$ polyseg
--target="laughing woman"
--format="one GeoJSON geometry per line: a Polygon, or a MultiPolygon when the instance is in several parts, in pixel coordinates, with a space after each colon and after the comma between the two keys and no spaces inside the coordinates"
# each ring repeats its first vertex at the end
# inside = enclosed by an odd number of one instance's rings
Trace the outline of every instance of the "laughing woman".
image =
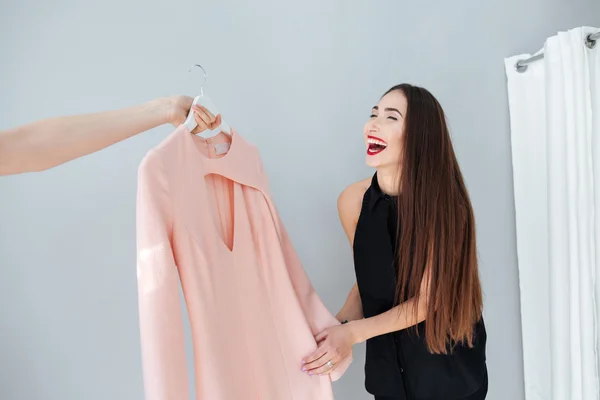
{"type": "Polygon", "coordinates": [[[392,88],[380,99],[364,129],[368,165],[377,170],[372,178],[349,186],[339,197],[338,206],[341,222],[353,248],[357,282],[337,316],[344,324],[322,331],[316,338],[320,345],[317,351],[306,359],[303,368],[308,374],[329,373],[356,343],[366,342],[366,389],[378,399],[401,400],[482,400],[487,395],[486,333],[482,315],[482,294],[478,271],[473,210],[452,145],[443,110],[432,94],[423,88],[403,84],[392,88]]]}

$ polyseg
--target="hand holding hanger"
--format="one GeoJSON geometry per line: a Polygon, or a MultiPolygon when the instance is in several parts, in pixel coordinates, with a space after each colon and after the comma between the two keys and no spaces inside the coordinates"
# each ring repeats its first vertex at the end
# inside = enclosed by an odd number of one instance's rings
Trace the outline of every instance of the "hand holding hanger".
{"type": "Polygon", "coordinates": [[[218,128],[224,133],[229,136],[231,135],[231,130],[228,124],[224,121],[222,119],[212,99],[204,94],[203,90],[204,84],[206,81],[206,70],[200,65],[195,63],[189,71],[191,72],[194,67],[199,67],[202,71],[204,75],[204,80],[200,88],[200,94],[193,101],[187,118],[183,123],[193,134],[197,134],[205,129],[198,130],[199,125],[198,116],[204,121],[204,125],[210,129],[211,131],[218,128]],[[217,115],[213,124],[213,117],[215,113],[217,115]],[[207,117],[210,121],[210,124],[206,119],[207,117]]]}
{"type": "Polygon", "coordinates": [[[192,104],[192,98],[185,96],[180,96],[171,98],[172,103],[168,109],[169,114],[167,117],[168,121],[175,127],[177,127],[183,123],[184,123],[189,113],[193,112],[195,121],[198,126],[191,132],[195,134],[206,130],[212,130],[217,128],[221,123],[221,116],[219,115],[215,116],[207,109],[204,106],[192,104]]]}
{"type": "Polygon", "coordinates": [[[222,117],[213,115],[201,106],[192,108],[193,98],[186,96],[173,96],[153,100],[142,104],[121,109],[78,115],[53,117],[33,122],[7,130],[0,130],[0,176],[45,170],[98,151],[143,132],[169,122],[176,127],[185,121],[191,109],[194,113],[193,117],[197,123],[194,132],[201,132],[208,129],[214,129],[220,125],[222,117]]]}
{"type": "MultiPolygon", "coordinates": [[[[219,114],[215,117],[209,110],[202,106],[196,105],[192,105],[191,110],[194,111],[194,118],[198,126],[191,132],[196,134],[206,130],[213,130],[221,125],[221,115],[219,114]]],[[[180,122],[178,123],[183,123],[185,120],[185,116],[180,122]]]]}

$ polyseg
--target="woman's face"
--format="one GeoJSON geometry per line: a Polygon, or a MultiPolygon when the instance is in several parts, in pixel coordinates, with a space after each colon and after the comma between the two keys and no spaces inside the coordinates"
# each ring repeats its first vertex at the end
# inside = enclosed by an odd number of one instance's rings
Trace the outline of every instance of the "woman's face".
{"type": "Polygon", "coordinates": [[[366,162],[368,166],[375,168],[389,167],[392,166],[397,167],[400,161],[403,131],[404,131],[404,118],[407,108],[407,101],[403,93],[399,90],[394,90],[383,97],[376,106],[373,107],[370,119],[365,125],[364,130],[364,135],[367,152],[366,162]]]}

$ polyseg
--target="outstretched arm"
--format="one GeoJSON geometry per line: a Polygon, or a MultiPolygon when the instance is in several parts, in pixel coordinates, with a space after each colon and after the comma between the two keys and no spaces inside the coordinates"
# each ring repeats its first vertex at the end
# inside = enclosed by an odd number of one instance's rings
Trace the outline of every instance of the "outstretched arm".
{"type": "MultiPolygon", "coordinates": [[[[89,114],[57,117],[38,121],[6,131],[0,131],[0,175],[7,175],[46,170],[75,159],[95,152],[140,133],[166,123],[171,123],[176,126],[184,122],[192,104],[193,98],[186,96],[175,96],[154,100],[140,105],[122,109],[89,114]]],[[[199,126],[194,132],[206,129],[208,125],[219,122],[204,109],[196,108],[196,120],[199,126]]]]}

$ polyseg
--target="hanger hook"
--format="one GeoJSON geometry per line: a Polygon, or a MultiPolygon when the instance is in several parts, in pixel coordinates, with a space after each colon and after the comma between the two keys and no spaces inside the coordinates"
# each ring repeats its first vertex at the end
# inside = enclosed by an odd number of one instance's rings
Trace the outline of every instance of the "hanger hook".
{"type": "Polygon", "coordinates": [[[203,74],[203,81],[200,88],[200,94],[203,94],[203,86],[205,85],[207,78],[207,74],[205,69],[199,64],[195,64],[189,69],[188,73],[192,71],[194,67],[198,67],[202,70],[203,74]]]}

